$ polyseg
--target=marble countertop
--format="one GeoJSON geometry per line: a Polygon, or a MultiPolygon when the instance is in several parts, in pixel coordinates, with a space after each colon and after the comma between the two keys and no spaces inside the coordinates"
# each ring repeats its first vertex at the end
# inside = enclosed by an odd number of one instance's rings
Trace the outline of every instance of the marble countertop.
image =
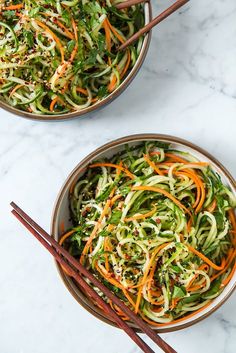
{"type": "MultiPolygon", "coordinates": [[[[184,138],[206,149],[222,162],[236,178],[236,145],[235,141],[236,123],[236,0],[193,0],[183,9],[154,29],[149,53],[142,70],[126,92],[111,105],[90,117],[82,118],[73,121],[53,123],[34,122],[15,117],[0,109],[0,175],[1,179],[0,192],[1,235],[0,278],[0,353],[66,353],[70,352],[91,353],[137,353],[141,351],[119,330],[102,323],[93,317],[77,304],[60,280],[51,257],[41,248],[13,218],[10,214],[9,202],[13,200],[17,202],[48,230],[54,201],[61,185],[68,174],[81,159],[97,147],[112,139],[135,133],[150,132],[170,134],[184,138]]],[[[180,353],[234,353],[236,349],[236,294],[234,294],[223,307],[203,321],[190,328],[162,336],[180,353]]],[[[169,5],[172,1],[162,0],[157,2],[153,0],[155,14],[169,5]]],[[[156,347],[154,352],[161,352],[156,347]]]]}

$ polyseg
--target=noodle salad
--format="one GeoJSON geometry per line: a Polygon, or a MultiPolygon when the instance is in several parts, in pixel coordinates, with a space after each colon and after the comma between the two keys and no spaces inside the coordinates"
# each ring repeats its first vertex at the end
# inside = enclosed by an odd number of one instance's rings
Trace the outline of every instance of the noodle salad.
{"type": "MultiPolygon", "coordinates": [[[[74,226],[61,236],[60,243],[105,285],[128,306],[151,325],[160,326],[181,321],[204,309],[222,292],[232,277],[236,267],[235,257],[236,251],[236,223],[234,209],[236,205],[235,197],[229,188],[223,184],[220,177],[207,162],[200,161],[189,153],[172,149],[170,145],[159,142],[148,142],[135,146],[126,145],[125,149],[109,159],[96,161],[89,165],[84,175],[70,189],[70,209],[74,226]]],[[[129,320],[116,305],[110,304],[124,320],[129,320]]]]}
{"type": "Polygon", "coordinates": [[[3,1],[0,5],[0,97],[8,104],[21,110],[38,114],[61,114],[82,110],[102,100],[117,88],[127,75],[136,62],[142,46],[143,38],[139,39],[136,43],[124,51],[117,51],[118,47],[144,25],[144,16],[143,5],[137,5],[119,11],[113,4],[123,2],[123,0],[115,2],[96,0],[63,0],[27,0],[17,1],[3,1]]]}

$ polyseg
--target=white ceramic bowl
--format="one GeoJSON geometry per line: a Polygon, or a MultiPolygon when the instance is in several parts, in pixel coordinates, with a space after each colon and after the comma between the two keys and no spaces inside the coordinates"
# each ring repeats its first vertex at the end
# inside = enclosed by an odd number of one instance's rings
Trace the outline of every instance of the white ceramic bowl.
{"type": "MultiPolygon", "coordinates": [[[[80,117],[88,114],[98,110],[110,103],[122,93],[129,85],[135,77],[139,71],[146,57],[148,50],[151,38],[151,31],[145,35],[140,53],[135,64],[125,78],[115,90],[106,97],[100,101],[86,108],[79,111],[69,112],[65,114],[49,115],[44,114],[44,115],[27,112],[16,108],[11,106],[7,103],[0,97],[0,107],[12,113],[17,116],[39,121],[49,121],[68,120],[80,117]]],[[[152,18],[152,6],[150,1],[147,1],[144,5],[144,12],[145,24],[149,23],[152,18]]]]}
{"type": "MultiPolygon", "coordinates": [[[[126,137],[107,143],[90,154],[80,162],[68,177],[58,195],[52,217],[51,233],[56,240],[60,240],[60,225],[63,221],[66,229],[72,226],[70,219],[69,208],[69,191],[71,186],[82,176],[88,165],[94,160],[106,157],[110,157],[123,149],[125,144],[134,145],[144,141],[155,140],[170,143],[176,149],[189,152],[198,158],[202,161],[210,162],[211,166],[221,177],[224,184],[228,185],[236,196],[236,182],[230,174],[215,158],[205,151],[197,146],[184,140],[171,136],[155,134],[140,134],[126,137]]],[[[221,306],[228,298],[232,293],[236,286],[236,272],[221,294],[211,302],[211,304],[202,311],[179,323],[174,323],[158,328],[153,328],[161,332],[166,332],[178,330],[192,325],[208,316],[221,306]]],[[[64,273],[59,265],[57,265],[60,275],[66,286],[71,293],[80,304],[94,315],[103,321],[112,325],[115,325],[113,321],[105,315],[105,313],[101,310],[89,299],[86,296],[71,278],[64,273]]],[[[135,329],[135,325],[131,324],[135,329]]]]}

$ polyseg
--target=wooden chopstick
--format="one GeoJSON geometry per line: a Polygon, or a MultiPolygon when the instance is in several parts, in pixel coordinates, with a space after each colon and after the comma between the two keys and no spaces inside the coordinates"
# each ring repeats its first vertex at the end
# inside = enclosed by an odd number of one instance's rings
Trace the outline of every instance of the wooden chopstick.
{"type": "Polygon", "coordinates": [[[146,2],[147,1],[149,0],[128,0],[126,1],[115,5],[116,8],[120,10],[123,9],[130,7],[134,5],[135,5],[146,2]]]}
{"type": "Polygon", "coordinates": [[[98,280],[83,266],[61,246],[43,229],[18,206],[13,201],[11,204],[14,210],[12,212],[25,227],[39,240],[56,259],[75,279],[84,289],[83,282],[85,282],[86,290],[94,299],[94,295],[98,300],[94,300],[103,307],[106,312],[111,315],[115,322],[138,344],[142,350],[145,344],[144,352],[153,352],[140,337],[112,310],[110,306],[105,303],[102,298],[102,304],[100,300],[101,297],[97,298],[97,293],[87,284],[74,268],[87,278],[97,287],[130,318],[131,321],[135,322],[138,327],[146,334],[166,353],[176,353],[176,351],[170,346],[157,334],[137,315],[131,310],[117,297],[106,287],[98,280]],[[60,253],[69,262],[67,262],[58,254],[60,253]],[[119,319],[117,321],[117,315],[119,319]]]}
{"type": "Polygon", "coordinates": [[[166,18],[176,11],[181,7],[191,0],[177,0],[176,2],[151,21],[137,32],[121,45],[118,49],[119,50],[123,50],[125,49],[134,42],[142,35],[148,32],[156,25],[161,22],[166,18]]]}

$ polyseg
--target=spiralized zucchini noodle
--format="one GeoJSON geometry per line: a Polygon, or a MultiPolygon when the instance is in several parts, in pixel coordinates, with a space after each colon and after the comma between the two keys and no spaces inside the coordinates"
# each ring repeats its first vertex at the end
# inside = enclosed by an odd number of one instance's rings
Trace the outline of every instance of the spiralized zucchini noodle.
{"type": "Polygon", "coordinates": [[[125,51],[118,51],[117,47],[144,25],[144,16],[143,5],[138,5],[122,10],[116,9],[115,5],[126,0],[111,1],[107,0],[23,0],[21,1],[1,1],[0,8],[0,98],[10,105],[24,111],[39,114],[62,114],[75,111],[80,111],[102,100],[117,88],[127,75],[135,64],[139,55],[143,41],[142,37],[125,51]]]}
{"type": "MultiPolygon", "coordinates": [[[[213,169],[208,162],[202,162],[189,153],[173,149],[169,144],[149,141],[136,146],[128,146],[109,160],[96,161],[89,165],[84,175],[70,189],[70,210],[74,226],[59,239],[61,244],[129,307],[137,313],[146,321],[152,325],[160,326],[178,322],[194,315],[208,306],[224,289],[232,277],[236,267],[235,259],[236,251],[236,223],[234,209],[236,205],[236,200],[231,190],[222,182],[221,178],[213,169]]],[[[124,320],[128,319],[117,307],[110,303],[124,320]]]]}

